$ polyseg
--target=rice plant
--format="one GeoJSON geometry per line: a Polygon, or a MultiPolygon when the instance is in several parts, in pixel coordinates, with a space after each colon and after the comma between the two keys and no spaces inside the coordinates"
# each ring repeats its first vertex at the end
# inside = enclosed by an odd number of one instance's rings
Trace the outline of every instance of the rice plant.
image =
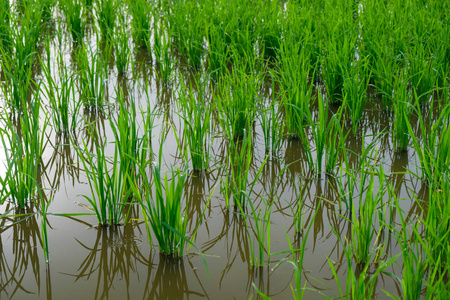
{"type": "Polygon", "coordinates": [[[81,0],[63,0],[61,3],[61,7],[66,19],[67,26],[68,26],[73,40],[76,44],[82,42],[85,35],[86,21],[85,16],[86,10],[81,0]]]}
{"type": "Polygon", "coordinates": [[[259,92],[262,81],[261,75],[255,72],[247,73],[248,64],[244,62],[238,64],[227,73],[224,78],[219,81],[219,92],[218,99],[215,99],[219,121],[222,129],[228,138],[232,141],[243,137],[245,131],[251,131],[252,125],[256,118],[256,112],[257,105],[260,100],[259,92]]]}
{"type": "Polygon", "coordinates": [[[368,58],[362,58],[359,60],[353,62],[353,66],[348,70],[346,70],[343,86],[342,97],[343,95],[343,103],[349,112],[352,125],[353,133],[356,134],[358,129],[358,124],[362,117],[365,106],[368,101],[367,92],[371,75],[368,64],[368,58]]]}
{"type": "Polygon", "coordinates": [[[47,81],[47,83],[44,87],[47,99],[48,99],[51,111],[51,118],[53,122],[53,126],[58,134],[67,133],[71,130],[74,130],[76,126],[76,118],[81,102],[75,104],[75,94],[74,75],[69,75],[68,70],[66,67],[60,69],[59,75],[60,82],[55,81],[57,77],[52,74],[48,65],[42,63],[42,67],[47,81]]]}
{"type": "MultiPolygon", "coordinates": [[[[379,228],[377,235],[374,225],[374,217],[375,219],[377,209],[381,206],[382,200],[386,192],[384,186],[384,182],[380,182],[380,186],[377,192],[375,192],[375,176],[373,171],[370,175],[365,171],[361,175],[360,186],[363,188],[368,180],[368,185],[364,196],[361,191],[359,198],[359,208],[357,212],[354,205],[352,209],[352,240],[350,248],[357,264],[365,265],[369,263],[374,253],[375,255],[375,261],[379,260],[380,256],[383,252],[383,245],[379,241],[382,228],[379,228]]],[[[380,168],[379,174],[384,171],[380,168]]]]}
{"type": "Polygon", "coordinates": [[[131,52],[129,44],[128,25],[125,18],[124,14],[119,14],[119,21],[121,25],[114,28],[114,33],[113,44],[115,56],[115,63],[119,74],[124,74],[127,70],[129,64],[131,60],[131,52]]]}
{"type": "Polygon", "coordinates": [[[376,58],[373,66],[374,84],[377,89],[379,95],[381,96],[383,109],[390,110],[392,106],[391,102],[392,98],[393,79],[395,74],[397,74],[399,66],[398,60],[390,49],[385,47],[381,42],[377,44],[375,50],[376,58]]]}
{"type": "Polygon", "coordinates": [[[257,181],[268,158],[267,156],[251,182],[249,182],[249,178],[253,153],[251,137],[251,133],[246,131],[243,139],[239,141],[230,141],[228,145],[226,161],[228,165],[223,167],[225,170],[225,177],[222,181],[221,186],[221,190],[225,198],[226,207],[230,209],[230,199],[232,203],[235,210],[240,209],[245,211],[247,202],[250,200],[250,196],[257,181]]]}
{"type": "Polygon", "coordinates": [[[326,44],[324,56],[322,60],[322,76],[327,93],[327,96],[331,103],[341,103],[344,85],[344,81],[345,75],[351,67],[351,63],[353,62],[355,54],[355,37],[350,28],[345,30],[345,26],[342,24],[331,29],[330,38],[331,40],[326,44]]]}
{"type": "Polygon", "coordinates": [[[137,117],[137,109],[133,99],[131,99],[129,107],[126,107],[125,101],[122,88],[116,91],[116,100],[119,107],[117,115],[114,115],[110,120],[111,129],[112,129],[115,141],[115,148],[118,153],[120,164],[118,172],[121,174],[118,176],[124,179],[123,188],[123,195],[124,199],[129,199],[132,195],[131,185],[139,179],[139,169],[147,165],[152,156],[151,139],[151,131],[153,127],[154,117],[150,112],[146,117],[141,110],[141,115],[143,119],[142,129],[139,127],[137,117]]]}
{"type": "Polygon", "coordinates": [[[120,149],[117,143],[114,149],[114,155],[111,160],[105,153],[106,141],[101,141],[98,137],[97,130],[92,124],[88,124],[87,132],[93,139],[93,145],[95,152],[91,153],[86,141],[82,139],[82,147],[78,147],[72,138],[72,143],[75,147],[86,173],[91,194],[90,196],[82,195],[89,203],[96,216],[100,226],[111,226],[120,225],[123,219],[125,224],[128,220],[128,215],[126,211],[127,198],[125,186],[126,184],[126,179],[120,168],[119,153],[120,149]]]}
{"type": "Polygon", "coordinates": [[[152,10],[151,6],[149,2],[145,0],[128,0],[127,4],[131,18],[131,30],[133,39],[137,47],[143,47],[148,46],[148,42],[151,36],[151,14],[152,10]]]}
{"type": "Polygon", "coordinates": [[[394,229],[401,247],[403,262],[403,271],[401,280],[397,278],[401,283],[403,295],[403,299],[420,299],[422,294],[423,286],[425,282],[427,266],[427,262],[424,254],[420,248],[420,243],[417,239],[421,239],[419,236],[417,223],[415,224],[407,224],[400,208],[398,200],[396,202],[396,206],[401,222],[401,228],[398,230],[394,229]],[[412,225],[412,231],[408,228],[412,225]]]}
{"type": "Polygon", "coordinates": [[[189,66],[196,68],[200,67],[203,51],[204,34],[203,31],[203,22],[202,18],[194,17],[192,16],[200,15],[201,11],[199,5],[195,2],[184,1],[171,6],[172,13],[168,15],[168,23],[170,27],[171,38],[175,47],[186,60],[189,66]]]}
{"type": "MultiPolygon", "coordinates": [[[[312,154],[310,153],[308,155],[310,162],[310,166],[320,177],[322,172],[324,161],[325,159],[325,169],[327,173],[332,174],[337,163],[340,151],[343,146],[345,138],[341,129],[340,120],[342,116],[342,108],[337,114],[332,116],[330,120],[328,120],[329,110],[327,99],[322,97],[321,93],[319,92],[317,100],[318,106],[318,111],[317,120],[313,120],[313,118],[310,114],[307,118],[309,122],[313,139],[315,143],[316,157],[315,164],[312,160],[312,154]]],[[[310,152],[307,139],[302,145],[310,152]]]]}
{"type": "MultiPolygon", "coordinates": [[[[116,0],[97,0],[97,6],[95,11],[97,16],[98,23],[100,30],[101,36],[106,39],[111,40],[114,30],[116,26],[116,20],[118,12],[119,6],[119,2],[116,0]]],[[[121,24],[122,27],[125,24],[121,24]]]]}
{"type": "Polygon", "coordinates": [[[154,36],[154,45],[155,59],[158,67],[157,71],[158,76],[161,81],[166,84],[169,84],[172,80],[174,76],[174,64],[170,48],[171,47],[170,36],[170,29],[165,21],[155,18],[155,22],[153,30],[154,36]]]}
{"type": "Polygon", "coordinates": [[[408,65],[408,73],[412,86],[416,91],[419,103],[423,104],[428,101],[435,88],[438,73],[437,72],[437,67],[433,58],[428,56],[428,50],[420,45],[420,46],[412,46],[406,58],[408,65]]]}
{"type": "Polygon", "coordinates": [[[281,45],[279,57],[279,72],[276,76],[280,85],[280,94],[284,107],[286,128],[290,136],[302,139],[305,139],[305,135],[304,128],[310,114],[310,107],[312,100],[312,90],[313,86],[309,81],[309,76],[314,68],[311,64],[309,54],[303,50],[302,45],[299,43],[292,45],[287,43],[281,45]]]}
{"type": "Polygon", "coordinates": [[[441,112],[439,118],[429,127],[426,117],[421,112],[416,98],[416,103],[414,111],[418,115],[419,123],[419,128],[422,140],[417,137],[410,122],[407,122],[408,131],[410,136],[420,164],[421,176],[412,171],[412,173],[425,180],[430,184],[436,184],[440,186],[444,177],[449,174],[450,156],[450,131],[449,126],[450,106],[446,105],[441,112]]]}
{"type": "Polygon", "coordinates": [[[408,128],[407,124],[411,117],[413,110],[413,106],[410,101],[411,101],[410,93],[408,89],[408,83],[405,72],[401,71],[399,75],[394,79],[393,88],[393,95],[392,100],[394,112],[394,116],[393,127],[394,127],[393,140],[397,151],[406,151],[409,144],[409,139],[408,128]]]}
{"type": "Polygon", "coordinates": [[[107,83],[107,76],[106,71],[103,65],[103,58],[98,51],[94,52],[91,48],[90,51],[86,46],[82,45],[77,49],[76,55],[76,59],[79,71],[77,73],[79,86],[78,87],[84,107],[88,109],[97,109],[103,106],[105,103],[107,83]]]}
{"type": "Polygon", "coordinates": [[[4,116],[3,121],[7,127],[2,130],[1,136],[7,164],[6,167],[7,171],[2,181],[4,185],[2,189],[7,190],[7,194],[15,205],[21,208],[25,208],[34,197],[40,188],[38,181],[39,174],[41,166],[41,158],[43,153],[45,138],[45,131],[48,123],[45,117],[42,126],[40,121],[41,101],[36,93],[27,109],[26,99],[22,105],[26,108],[22,112],[15,120],[4,116]]]}
{"type": "Polygon", "coordinates": [[[250,247],[251,261],[251,265],[254,267],[262,267],[265,265],[264,261],[265,253],[267,253],[267,260],[266,264],[269,265],[270,263],[271,249],[271,219],[272,209],[273,203],[269,203],[263,198],[261,198],[265,209],[256,209],[252,201],[248,201],[249,205],[251,209],[251,215],[246,215],[245,211],[242,207],[241,213],[245,216],[245,220],[249,242],[250,247]],[[253,242],[253,239],[251,235],[252,228],[249,219],[253,219],[254,228],[253,229],[255,235],[256,241],[255,245],[253,242]],[[257,255],[256,252],[254,248],[258,250],[257,255]]]}
{"type": "Polygon", "coordinates": [[[270,99],[268,104],[264,103],[262,107],[259,108],[259,120],[262,128],[265,148],[266,153],[270,153],[275,156],[281,147],[282,140],[284,133],[285,128],[282,117],[282,113],[280,108],[281,104],[277,99],[270,99]]]}
{"type": "MultiPolygon", "coordinates": [[[[188,242],[187,231],[188,218],[185,217],[182,211],[183,195],[183,191],[186,179],[186,175],[179,170],[171,172],[175,174],[170,183],[167,173],[162,179],[159,166],[154,165],[153,170],[153,179],[150,184],[146,174],[141,169],[141,174],[144,178],[143,183],[143,189],[139,189],[137,185],[133,185],[134,195],[137,199],[141,207],[150,242],[152,232],[158,243],[160,253],[170,256],[177,257],[182,257],[185,253],[185,247],[188,242]],[[155,194],[153,195],[151,184],[155,186],[155,194]]],[[[183,202],[187,203],[188,199],[183,202]]]]}
{"type": "Polygon", "coordinates": [[[210,150],[209,150],[212,139],[211,130],[212,132],[212,104],[206,99],[208,78],[195,78],[193,83],[186,86],[183,79],[180,80],[179,100],[181,115],[184,125],[184,136],[187,143],[187,149],[190,154],[192,166],[195,171],[202,171],[208,169],[209,156],[210,150]]]}

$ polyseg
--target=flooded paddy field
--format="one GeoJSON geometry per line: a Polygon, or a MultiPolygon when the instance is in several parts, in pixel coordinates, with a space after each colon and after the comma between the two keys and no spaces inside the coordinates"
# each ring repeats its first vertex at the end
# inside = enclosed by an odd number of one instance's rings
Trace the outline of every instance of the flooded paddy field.
{"type": "Polygon", "coordinates": [[[450,100],[448,92],[450,24],[447,13],[450,7],[445,1],[295,1],[131,1],[103,0],[51,1],[2,1],[0,12],[1,57],[0,128],[0,297],[11,299],[272,299],[448,299],[450,246],[450,100]]]}

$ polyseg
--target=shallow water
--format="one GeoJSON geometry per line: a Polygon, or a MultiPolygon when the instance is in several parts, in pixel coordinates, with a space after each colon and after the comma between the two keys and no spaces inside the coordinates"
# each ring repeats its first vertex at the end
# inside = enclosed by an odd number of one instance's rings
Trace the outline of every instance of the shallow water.
{"type": "MultiPolygon", "coordinates": [[[[220,167],[226,156],[226,142],[216,127],[215,137],[212,147],[210,169],[202,175],[192,173],[185,187],[185,197],[189,201],[184,205],[191,232],[200,220],[211,193],[212,197],[194,242],[198,249],[191,247],[188,254],[180,260],[159,255],[157,246],[149,242],[145,227],[137,205],[132,206],[132,221],[124,226],[98,229],[95,216],[63,217],[55,214],[86,213],[88,203],[81,195],[90,196],[90,191],[83,167],[68,137],[58,136],[49,129],[47,143],[43,159],[42,182],[47,197],[52,199],[47,220],[50,257],[49,265],[45,263],[40,232],[41,220],[32,205],[27,212],[15,212],[22,215],[1,218],[0,297],[19,299],[84,299],[238,299],[259,298],[254,287],[274,299],[290,299],[292,294],[291,287],[294,282],[293,266],[283,259],[290,258],[288,238],[295,248],[299,248],[305,236],[295,234],[294,213],[301,208],[304,232],[311,226],[306,242],[301,284],[308,288],[305,293],[305,299],[323,299],[322,293],[328,296],[339,296],[339,291],[329,265],[334,264],[341,282],[345,286],[348,268],[342,241],[351,238],[351,224],[347,208],[339,206],[335,178],[324,175],[320,177],[311,175],[300,142],[286,138],[278,155],[266,163],[251,196],[257,209],[263,207],[262,198],[273,202],[270,252],[279,254],[270,256],[270,262],[262,268],[252,268],[250,261],[250,247],[244,220],[239,213],[227,209],[220,190],[223,171],[220,167]],[[199,249],[204,256],[206,267],[199,253],[199,249]]],[[[150,65],[144,63],[141,68],[123,78],[117,76],[112,65],[108,79],[109,102],[114,103],[114,91],[119,85],[126,89],[126,96],[147,111],[158,111],[153,136],[154,153],[162,145],[163,171],[184,165],[174,132],[181,136],[182,126],[172,88],[160,86],[150,65]],[[143,77],[150,80],[150,86],[146,90],[143,77]],[[168,133],[161,139],[164,127],[168,133]]],[[[400,153],[393,152],[390,116],[380,109],[379,100],[375,99],[367,106],[357,137],[350,134],[345,147],[359,154],[363,145],[368,145],[383,131],[388,133],[376,138],[377,157],[373,157],[373,163],[382,164],[389,181],[393,183],[399,199],[427,198],[427,187],[419,180],[409,174],[401,174],[408,169],[416,170],[417,162],[412,150],[400,153]]],[[[95,122],[101,137],[110,142],[114,140],[107,114],[112,113],[114,105],[104,113],[80,112],[79,129],[72,138],[92,146],[92,140],[84,127],[87,120],[95,122]]],[[[261,126],[257,121],[254,127],[254,151],[251,176],[255,176],[265,157],[261,126]]],[[[400,284],[386,274],[380,274],[376,284],[376,299],[389,299],[382,289],[394,295],[400,295],[400,284]]],[[[401,252],[395,236],[385,231],[386,254],[381,260],[385,260],[401,252]]],[[[399,205],[407,217],[413,219],[423,213],[413,200],[402,200],[399,205]]],[[[386,271],[400,275],[402,263],[391,265],[386,271]]],[[[71,60],[70,46],[63,48],[65,64],[69,65],[71,60]]],[[[395,209],[388,215],[394,224],[400,222],[395,209]]],[[[359,159],[357,154],[350,156],[350,165],[356,165],[359,159]]],[[[266,100],[270,98],[271,87],[264,87],[266,100]]],[[[2,212],[9,211],[12,205],[3,204],[2,212]]],[[[137,55],[140,61],[146,61],[145,53],[138,53],[144,58],[137,55]]],[[[113,148],[110,143],[106,151],[111,155],[113,148]]],[[[52,53],[57,53],[56,42],[52,47],[52,53]]],[[[1,155],[0,177],[4,159],[1,155]]],[[[374,272],[376,265],[371,265],[370,272],[374,272]]],[[[37,69],[36,79],[42,76],[37,69]]],[[[359,267],[353,264],[357,273],[359,267]]]]}

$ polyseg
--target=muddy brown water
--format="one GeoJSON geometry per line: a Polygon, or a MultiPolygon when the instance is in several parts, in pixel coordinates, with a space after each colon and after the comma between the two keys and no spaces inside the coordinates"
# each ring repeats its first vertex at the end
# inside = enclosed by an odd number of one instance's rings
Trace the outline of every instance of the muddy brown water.
{"type": "MultiPolygon", "coordinates": [[[[220,167],[226,153],[226,143],[216,126],[209,171],[201,175],[192,173],[185,186],[184,197],[189,200],[185,210],[191,232],[199,220],[211,194],[211,200],[194,242],[203,254],[207,265],[206,269],[198,250],[191,246],[187,255],[180,259],[161,256],[156,245],[149,242],[144,224],[137,205],[132,208],[132,221],[125,226],[98,228],[95,216],[64,217],[51,214],[90,212],[84,205],[89,204],[80,195],[91,195],[86,176],[68,137],[61,137],[49,130],[40,179],[48,197],[52,196],[48,219],[48,231],[50,262],[45,264],[40,233],[41,220],[39,215],[7,217],[1,218],[0,253],[0,297],[15,299],[246,299],[259,299],[254,286],[273,299],[290,299],[295,288],[293,266],[287,262],[278,263],[285,258],[293,258],[287,253],[270,256],[270,263],[260,268],[253,268],[250,263],[250,247],[243,218],[240,214],[226,208],[225,201],[220,191],[223,172],[220,167]]],[[[328,263],[334,264],[344,290],[348,271],[344,249],[337,236],[343,239],[351,237],[351,225],[347,209],[339,209],[335,180],[328,176],[314,176],[310,173],[299,141],[285,138],[277,157],[268,161],[251,197],[257,207],[262,208],[262,197],[274,202],[271,220],[271,253],[289,251],[288,238],[298,249],[305,237],[296,235],[293,215],[302,200],[303,227],[312,227],[306,242],[301,285],[306,287],[305,299],[323,299],[322,294],[339,297],[339,290],[328,263]]],[[[378,161],[383,164],[388,180],[393,182],[398,197],[408,199],[400,202],[400,206],[409,219],[423,214],[413,200],[413,195],[426,200],[427,188],[421,181],[409,174],[401,173],[408,169],[416,170],[417,161],[413,149],[400,153],[393,152],[390,116],[381,110],[378,102],[375,98],[367,107],[357,136],[350,134],[345,147],[359,154],[363,144],[370,145],[375,135],[383,131],[388,132],[377,139],[378,161]]],[[[146,108],[148,95],[152,111],[156,106],[160,113],[156,119],[153,134],[154,153],[163,142],[163,170],[183,166],[183,159],[175,138],[174,130],[180,135],[182,126],[177,110],[172,88],[159,85],[149,64],[120,79],[111,68],[108,80],[109,101],[114,102],[114,89],[119,85],[126,88],[126,97],[146,108]],[[145,94],[144,77],[149,79],[150,84],[145,94]],[[167,135],[162,140],[161,133],[166,125],[167,135]]],[[[91,140],[83,128],[86,118],[96,123],[101,136],[112,143],[113,137],[107,115],[80,111],[79,129],[74,135],[77,140],[91,140]]],[[[396,296],[402,292],[399,283],[382,272],[376,282],[376,299],[388,299],[383,289],[396,296]]],[[[256,122],[251,177],[255,176],[265,157],[264,146],[260,124],[256,122]]],[[[395,236],[387,231],[384,237],[386,245],[385,260],[401,252],[395,236]]],[[[402,264],[400,258],[385,271],[401,275],[402,264]]],[[[350,165],[357,165],[358,155],[350,155],[350,165]]],[[[70,64],[70,50],[64,49],[66,62],[70,64]]],[[[2,212],[11,209],[11,203],[2,205],[2,212]]],[[[400,222],[394,210],[393,223],[400,222]]],[[[36,211],[32,205],[24,213],[36,211]]],[[[369,273],[375,270],[376,264],[370,266],[369,273]]],[[[352,263],[356,273],[359,267],[352,263]]],[[[107,146],[110,154],[114,148],[107,146]]]]}

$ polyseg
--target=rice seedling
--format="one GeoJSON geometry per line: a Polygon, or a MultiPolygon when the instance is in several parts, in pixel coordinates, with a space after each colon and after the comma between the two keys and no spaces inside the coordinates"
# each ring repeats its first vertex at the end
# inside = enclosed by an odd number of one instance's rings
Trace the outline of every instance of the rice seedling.
{"type": "Polygon", "coordinates": [[[155,57],[158,67],[158,72],[159,78],[163,83],[168,84],[172,81],[173,75],[174,65],[170,49],[171,44],[170,39],[171,34],[170,33],[167,24],[161,20],[158,20],[155,16],[155,20],[157,20],[160,22],[155,22],[153,31],[154,35],[154,47],[155,57]]]}
{"type": "Polygon", "coordinates": [[[274,156],[278,152],[281,146],[283,136],[285,127],[282,118],[282,113],[280,107],[281,105],[277,99],[273,99],[263,106],[259,108],[259,112],[258,116],[262,128],[264,140],[265,149],[266,153],[270,153],[274,156]]]}
{"type": "MultiPolygon", "coordinates": [[[[153,180],[150,184],[146,174],[142,168],[140,174],[143,178],[143,189],[138,188],[136,184],[133,187],[134,195],[137,199],[142,209],[142,210],[150,242],[152,232],[159,244],[160,253],[177,258],[185,255],[185,248],[186,244],[194,245],[192,241],[195,237],[198,225],[191,234],[191,238],[189,240],[187,229],[188,220],[182,212],[182,199],[183,191],[186,179],[186,175],[179,170],[170,172],[174,175],[170,183],[166,172],[163,180],[161,177],[161,173],[158,165],[153,165],[153,180]],[[153,195],[151,183],[155,188],[155,195],[153,195]]],[[[186,198],[185,202],[189,201],[186,198]]]]}
{"type": "MultiPolygon", "coordinates": [[[[384,272],[389,275],[389,273],[383,271],[394,263],[401,254],[400,253],[377,265],[375,271],[369,273],[369,263],[357,274],[353,268],[351,256],[352,256],[351,252],[348,248],[344,246],[345,257],[347,261],[347,267],[346,289],[343,288],[335,267],[332,261],[328,259],[331,270],[338,286],[340,299],[372,299],[375,295],[376,282],[380,274],[384,272]]],[[[324,295],[326,299],[333,299],[335,298],[324,295]]],[[[341,239],[339,238],[340,242],[342,243],[341,239]]]]}
{"type": "Polygon", "coordinates": [[[354,35],[351,31],[353,29],[343,29],[344,24],[340,24],[331,30],[330,35],[330,41],[326,43],[326,47],[324,56],[322,60],[322,76],[327,93],[327,96],[331,103],[341,103],[344,84],[345,75],[351,67],[351,64],[354,60],[356,39],[354,35]]]}
{"type": "Polygon", "coordinates": [[[225,179],[222,180],[221,185],[221,190],[225,198],[226,207],[230,209],[230,199],[232,199],[235,211],[239,208],[242,210],[246,210],[246,203],[251,199],[249,199],[255,185],[269,156],[267,156],[252,181],[248,189],[249,181],[249,176],[251,168],[252,156],[253,158],[252,148],[251,133],[246,131],[243,139],[239,141],[230,141],[228,145],[226,161],[227,161],[228,166],[222,168],[225,170],[225,179]]]}
{"type": "Polygon", "coordinates": [[[251,261],[251,265],[254,267],[262,267],[265,265],[264,260],[265,253],[267,253],[267,260],[266,264],[269,265],[270,263],[271,249],[271,221],[272,207],[273,203],[268,203],[263,197],[262,200],[264,206],[264,210],[260,209],[256,210],[254,205],[252,201],[248,201],[249,205],[251,209],[251,215],[246,215],[244,208],[240,207],[241,213],[245,216],[245,220],[249,242],[250,247],[251,261]],[[258,254],[256,255],[254,247],[253,240],[251,236],[251,231],[252,231],[249,219],[254,219],[254,232],[256,240],[256,247],[258,250],[258,254]]]}
{"type": "Polygon", "coordinates": [[[37,94],[29,105],[30,107],[26,109],[26,103],[23,104],[25,108],[20,116],[19,115],[15,121],[3,115],[3,122],[5,122],[6,128],[1,130],[1,136],[7,164],[6,167],[7,171],[5,176],[2,180],[4,185],[3,190],[7,190],[7,194],[15,205],[21,208],[25,208],[30,200],[34,197],[39,189],[38,179],[38,175],[41,164],[41,158],[44,147],[45,130],[48,123],[46,117],[42,125],[40,123],[40,116],[41,102],[37,94]]]}
{"type": "MultiPolygon", "coordinates": [[[[97,17],[99,27],[102,38],[109,40],[112,38],[113,33],[116,26],[116,19],[119,7],[119,2],[116,0],[98,0],[96,10],[95,10],[97,17]]],[[[123,26],[123,24],[120,25],[123,26]]]]}
{"type": "Polygon", "coordinates": [[[343,85],[343,89],[342,93],[344,106],[348,109],[352,125],[353,133],[356,134],[358,129],[358,124],[362,117],[365,105],[368,101],[367,92],[371,75],[368,64],[368,58],[366,57],[353,62],[351,69],[346,71],[343,85]]]}
{"type": "Polygon", "coordinates": [[[410,122],[407,122],[408,131],[410,136],[420,164],[421,176],[413,172],[416,176],[425,180],[430,184],[436,184],[440,186],[444,177],[449,174],[449,169],[450,133],[449,124],[450,106],[446,105],[442,110],[438,119],[430,126],[426,123],[427,121],[426,117],[422,114],[418,104],[418,100],[416,97],[416,104],[414,107],[414,112],[418,115],[419,123],[419,129],[422,137],[422,141],[419,140],[414,131],[410,122]]]}
{"type": "Polygon", "coordinates": [[[2,57],[5,53],[11,55],[12,53],[12,43],[11,20],[11,16],[10,18],[11,10],[9,0],[2,0],[0,3],[0,44],[2,57]]]}
{"type": "Polygon", "coordinates": [[[61,3],[61,8],[66,18],[66,22],[71,34],[72,38],[75,43],[81,43],[85,35],[86,22],[85,15],[86,8],[83,5],[82,0],[63,0],[61,3]]]}
{"type": "Polygon", "coordinates": [[[318,104],[318,110],[317,121],[314,121],[311,115],[307,116],[315,144],[316,152],[316,162],[312,163],[312,155],[307,140],[303,142],[305,148],[309,152],[308,157],[310,157],[310,167],[314,168],[314,171],[321,176],[324,158],[325,160],[325,168],[327,173],[332,174],[337,163],[340,151],[343,146],[345,138],[342,132],[340,121],[342,117],[342,109],[328,121],[329,110],[328,106],[327,99],[322,97],[321,93],[319,91],[317,100],[318,104]]]}
{"type": "Polygon", "coordinates": [[[201,15],[200,6],[194,2],[184,1],[170,7],[173,12],[174,13],[168,14],[168,23],[170,27],[171,38],[175,47],[184,58],[186,58],[188,65],[194,68],[198,68],[200,66],[203,52],[204,32],[203,28],[204,20],[201,18],[191,16],[201,15]]]}
{"type": "Polygon", "coordinates": [[[103,59],[100,52],[87,49],[84,45],[80,45],[76,53],[76,59],[79,71],[77,73],[79,87],[80,97],[85,108],[90,109],[97,109],[105,105],[107,76],[106,71],[103,65],[103,59]]]}
{"type": "Polygon", "coordinates": [[[146,117],[142,111],[141,112],[143,119],[143,130],[139,129],[137,117],[137,111],[133,98],[130,102],[130,107],[125,107],[125,101],[122,88],[116,91],[116,98],[119,108],[117,116],[113,116],[110,120],[111,127],[115,140],[115,148],[118,153],[120,164],[118,172],[125,181],[123,185],[123,196],[125,200],[132,196],[131,185],[135,183],[129,180],[137,180],[139,169],[143,166],[147,165],[152,156],[151,141],[151,131],[153,127],[154,115],[149,113],[146,117]]]}
{"type": "Polygon", "coordinates": [[[325,170],[327,174],[331,175],[335,174],[335,169],[338,162],[339,157],[341,153],[345,148],[344,144],[347,137],[348,133],[345,135],[342,128],[341,121],[343,118],[343,110],[341,107],[338,112],[332,116],[329,122],[327,132],[328,136],[325,142],[325,170]]]}
{"type": "MultiPolygon", "coordinates": [[[[295,287],[291,283],[291,288],[293,299],[298,300],[303,299],[305,290],[306,290],[305,286],[302,287],[302,275],[304,258],[307,240],[311,229],[318,212],[319,212],[320,203],[319,201],[319,206],[316,211],[310,222],[308,227],[302,238],[301,244],[299,249],[295,249],[287,233],[286,236],[290,250],[291,251],[283,251],[279,253],[273,253],[273,255],[288,253],[290,252],[294,258],[285,258],[281,260],[275,265],[274,270],[283,263],[286,262],[290,263],[294,269],[294,281],[295,287]]],[[[254,284],[252,284],[257,291],[260,296],[268,297],[258,290],[254,284]]]]}
{"type": "Polygon", "coordinates": [[[228,138],[233,141],[244,136],[245,131],[251,131],[252,125],[256,118],[256,109],[260,99],[259,92],[262,82],[261,75],[255,72],[246,73],[246,69],[250,67],[247,62],[237,63],[234,68],[226,74],[224,78],[219,81],[219,92],[218,99],[215,99],[217,112],[219,116],[219,122],[223,130],[228,138]]]}
{"type": "Polygon", "coordinates": [[[137,47],[143,47],[147,46],[151,36],[151,16],[152,8],[149,2],[145,0],[128,0],[127,4],[131,18],[131,30],[133,39],[137,47]]]}
{"type": "Polygon", "coordinates": [[[406,74],[404,71],[400,71],[400,74],[394,79],[393,88],[393,95],[392,100],[394,111],[394,115],[393,128],[394,126],[393,140],[397,151],[406,151],[409,144],[409,139],[407,123],[408,123],[412,114],[413,108],[412,104],[410,102],[410,94],[408,90],[408,83],[406,78],[406,74]]]}
{"type": "Polygon", "coordinates": [[[374,50],[376,54],[374,63],[373,68],[374,80],[374,84],[377,89],[379,95],[381,95],[382,101],[383,109],[390,110],[392,106],[391,102],[392,98],[393,79],[395,74],[397,74],[399,66],[398,67],[398,62],[393,52],[388,48],[384,47],[384,45],[381,41],[378,45],[377,43],[374,50]]]}
{"type": "Polygon", "coordinates": [[[258,40],[260,51],[265,59],[275,58],[277,53],[280,48],[280,42],[282,34],[282,26],[278,20],[283,18],[283,13],[279,4],[277,1],[271,1],[268,3],[257,3],[263,5],[264,8],[260,8],[261,14],[258,20],[257,27],[259,31],[258,34],[258,40]]]}
{"type": "Polygon", "coordinates": [[[193,83],[191,83],[188,88],[182,79],[180,80],[179,99],[180,110],[184,125],[184,136],[187,141],[187,149],[190,153],[192,166],[195,171],[202,171],[208,169],[209,155],[210,151],[209,148],[212,141],[211,130],[212,132],[212,106],[206,97],[207,93],[207,78],[195,78],[193,83]]]}
{"type": "Polygon", "coordinates": [[[424,103],[429,100],[430,95],[431,95],[435,88],[437,77],[437,67],[433,58],[427,56],[428,50],[420,45],[411,47],[409,52],[406,58],[408,66],[408,73],[411,84],[414,90],[416,91],[419,103],[423,104],[424,103]]]}
{"type": "Polygon", "coordinates": [[[309,83],[309,76],[314,68],[310,63],[310,58],[308,53],[303,51],[302,44],[298,43],[291,45],[287,42],[281,45],[278,68],[280,73],[276,74],[280,87],[280,92],[285,112],[285,118],[286,128],[290,136],[304,140],[306,138],[304,130],[305,124],[308,119],[307,115],[311,115],[310,106],[312,98],[312,91],[313,85],[309,83]]]}
{"type": "Polygon", "coordinates": [[[131,61],[131,52],[129,44],[128,25],[124,14],[119,14],[119,22],[121,25],[114,28],[114,33],[113,44],[115,56],[115,62],[117,70],[119,74],[123,74],[127,71],[129,62],[131,61]]]}
{"type": "Polygon", "coordinates": [[[82,147],[78,147],[73,139],[71,139],[72,143],[75,147],[86,173],[91,194],[90,196],[82,195],[89,203],[96,216],[100,226],[109,226],[120,225],[122,220],[127,223],[128,219],[128,215],[125,210],[128,198],[125,191],[126,179],[120,168],[121,164],[119,160],[119,143],[116,143],[114,154],[110,163],[110,159],[105,154],[106,141],[101,141],[98,137],[97,129],[92,124],[88,124],[87,132],[92,137],[95,153],[91,153],[85,140],[82,141],[82,147]]]}
{"type": "Polygon", "coordinates": [[[226,72],[226,68],[228,60],[229,52],[227,41],[226,42],[227,37],[225,31],[220,27],[213,24],[206,23],[205,27],[207,46],[207,59],[208,71],[214,79],[217,79],[226,72]]]}
{"type": "MultiPolygon", "coordinates": [[[[378,228],[378,235],[374,226],[375,213],[381,204],[386,191],[384,187],[384,182],[380,181],[380,186],[377,192],[374,191],[374,180],[375,176],[373,171],[369,175],[370,170],[366,170],[369,172],[363,172],[361,175],[360,186],[364,187],[368,179],[369,182],[364,196],[361,191],[359,198],[359,208],[357,212],[355,206],[352,207],[352,241],[350,245],[350,248],[357,264],[364,265],[369,263],[374,253],[375,255],[375,261],[379,260],[384,247],[380,240],[382,229],[384,227],[378,228]]],[[[381,166],[378,174],[384,174],[381,166]]],[[[381,176],[380,179],[385,178],[381,176]]]]}
{"type": "Polygon", "coordinates": [[[60,81],[56,82],[56,77],[51,72],[50,67],[41,61],[41,63],[47,83],[44,87],[47,99],[48,99],[51,111],[51,118],[53,122],[53,126],[58,134],[63,134],[75,129],[76,125],[76,117],[82,101],[75,103],[75,96],[74,75],[70,75],[66,67],[60,69],[59,76],[60,81]]]}
{"type": "Polygon", "coordinates": [[[397,200],[395,204],[401,221],[401,227],[399,230],[393,229],[397,235],[397,238],[401,247],[403,263],[402,280],[397,277],[395,278],[401,282],[403,297],[405,299],[420,299],[422,295],[423,286],[425,282],[427,266],[427,262],[420,248],[420,242],[417,240],[418,236],[418,224],[412,224],[412,233],[409,228],[410,224],[407,224],[403,216],[402,211],[397,200]]]}

